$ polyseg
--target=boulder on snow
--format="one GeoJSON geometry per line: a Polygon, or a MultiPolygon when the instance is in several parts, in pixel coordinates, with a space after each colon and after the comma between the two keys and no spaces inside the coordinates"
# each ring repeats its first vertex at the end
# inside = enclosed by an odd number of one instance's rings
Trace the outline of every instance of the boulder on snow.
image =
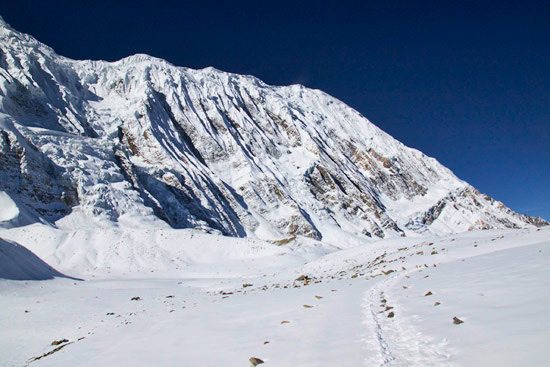
{"type": "Polygon", "coordinates": [[[457,317],[453,317],[453,323],[459,325],[457,324],[461,324],[465,322],[457,317]]]}
{"type": "Polygon", "coordinates": [[[264,362],[264,361],[260,359],[255,357],[251,357],[249,360],[252,366],[256,366],[260,364],[263,364],[264,362]]]}

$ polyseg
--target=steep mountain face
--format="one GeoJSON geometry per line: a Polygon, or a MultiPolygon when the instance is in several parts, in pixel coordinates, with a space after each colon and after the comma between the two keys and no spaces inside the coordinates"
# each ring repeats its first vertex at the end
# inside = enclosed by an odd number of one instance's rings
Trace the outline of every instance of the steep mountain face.
{"type": "Polygon", "coordinates": [[[296,85],[285,87],[270,86],[253,77],[225,73],[212,68],[194,70],[178,67],[146,55],[135,55],[113,63],[98,61],[75,61],[62,57],[30,36],[15,31],[0,19],[0,190],[38,217],[53,221],[66,217],[61,223],[81,224],[85,221],[114,223],[131,219],[135,223],[164,222],[175,228],[194,227],[240,237],[252,235],[268,239],[305,236],[337,243],[349,238],[369,239],[429,232],[439,234],[476,229],[548,225],[541,219],[518,214],[460,180],[434,159],[405,146],[379,129],[354,110],[323,92],[296,85]]]}

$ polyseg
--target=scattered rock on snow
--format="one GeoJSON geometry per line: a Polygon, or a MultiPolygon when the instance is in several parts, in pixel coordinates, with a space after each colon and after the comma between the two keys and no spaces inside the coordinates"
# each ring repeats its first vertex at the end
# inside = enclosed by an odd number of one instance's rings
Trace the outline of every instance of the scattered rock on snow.
{"type": "Polygon", "coordinates": [[[75,343],[73,342],[69,342],[65,344],[63,344],[58,346],[52,350],[37,357],[32,357],[34,358],[29,359],[28,363],[36,361],[53,354],[59,351],[65,347],[69,345],[75,343]]]}
{"type": "Polygon", "coordinates": [[[264,362],[264,361],[260,359],[255,357],[251,357],[249,360],[252,366],[256,366],[260,364],[263,364],[264,362]]]}
{"type": "Polygon", "coordinates": [[[51,342],[51,345],[55,345],[53,346],[59,345],[63,343],[65,343],[69,341],[68,339],[61,339],[59,340],[55,340],[51,342]]]}
{"type": "Polygon", "coordinates": [[[423,296],[429,296],[433,294],[431,293],[433,292],[429,291],[423,296]]]}
{"type": "Polygon", "coordinates": [[[453,323],[459,325],[457,324],[461,324],[465,322],[457,317],[453,317],[453,323]]]}
{"type": "Polygon", "coordinates": [[[280,324],[285,324],[290,323],[290,321],[284,320],[280,322],[282,323],[280,324]]]}
{"type": "Polygon", "coordinates": [[[387,317],[389,318],[393,318],[395,315],[393,311],[389,313],[388,313],[387,317]]]}
{"type": "Polygon", "coordinates": [[[314,306],[309,305],[305,304],[302,306],[305,308],[313,308],[314,306]]]}
{"type": "Polygon", "coordinates": [[[134,301],[138,301],[143,300],[138,296],[134,297],[132,297],[131,300],[134,301]]]}
{"type": "Polygon", "coordinates": [[[440,302],[436,302],[435,301],[434,306],[437,306],[441,304],[440,302]]]}

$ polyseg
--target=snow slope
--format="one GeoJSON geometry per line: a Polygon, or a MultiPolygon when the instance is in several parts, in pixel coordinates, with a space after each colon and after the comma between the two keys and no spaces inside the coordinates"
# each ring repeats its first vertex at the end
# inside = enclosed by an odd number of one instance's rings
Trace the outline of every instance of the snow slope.
{"type": "Polygon", "coordinates": [[[4,240],[0,238],[0,279],[23,280],[43,280],[52,279],[55,277],[64,277],[64,275],[55,270],[26,248],[16,243],[4,240]]]}
{"type": "Polygon", "coordinates": [[[67,274],[87,279],[96,278],[106,279],[121,278],[171,278],[175,273],[179,277],[202,277],[205,267],[214,266],[219,277],[245,277],[260,272],[302,264],[309,260],[336,250],[334,246],[307,239],[298,239],[284,246],[255,239],[243,239],[207,234],[192,230],[120,228],[87,229],[70,231],[64,231],[40,224],[0,231],[1,237],[24,245],[53,267],[67,274]]]}
{"type": "Polygon", "coordinates": [[[138,226],[158,227],[163,222],[174,228],[198,228],[235,237],[250,236],[273,240],[305,236],[341,246],[387,237],[453,233],[482,228],[513,228],[548,225],[541,219],[517,214],[459,179],[434,159],[403,145],[376,127],[359,113],[327,94],[298,85],[283,87],[270,86],[253,77],[227,73],[211,68],[199,70],[177,67],[154,57],[138,54],[115,62],[70,60],[59,55],[30,36],[17,32],[0,19],[0,176],[0,188],[32,215],[28,222],[45,220],[53,222],[65,217],[65,228],[78,229],[81,225],[107,227],[117,226],[121,222],[138,226]]]}
{"type": "MultiPolygon", "coordinates": [[[[233,258],[249,259],[236,272],[223,272],[227,265],[225,255],[205,263],[196,258],[194,275],[175,269],[161,278],[139,279],[126,278],[76,281],[61,278],[44,282],[27,282],[0,280],[0,307],[3,311],[0,320],[0,359],[5,366],[67,366],[128,365],[139,366],[208,365],[245,366],[251,356],[263,359],[266,366],[480,366],[547,365],[550,361],[544,348],[550,337],[550,320],[546,308],[549,301],[550,230],[479,231],[445,237],[399,238],[384,240],[297,261],[280,255],[277,245],[272,253],[260,252],[277,267],[269,267],[256,255],[250,255],[249,246],[233,246],[233,258]],[[65,338],[69,341],[59,350],[49,342],[65,338]],[[309,284],[293,280],[305,273],[310,277],[309,284]],[[453,316],[465,322],[459,325],[453,324],[453,316]],[[54,351],[38,360],[33,359],[54,351]]],[[[219,236],[207,235],[213,243],[219,236]]]]}

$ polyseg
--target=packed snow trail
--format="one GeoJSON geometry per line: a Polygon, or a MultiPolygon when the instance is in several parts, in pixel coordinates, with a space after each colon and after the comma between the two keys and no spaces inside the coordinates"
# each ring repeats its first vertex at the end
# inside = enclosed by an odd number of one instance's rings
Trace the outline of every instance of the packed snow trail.
{"type": "Polygon", "coordinates": [[[451,366],[450,360],[451,354],[445,350],[447,343],[445,339],[438,343],[434,343],[432,339],[416,330],[401,313],[402,309],[396,310],[392,299],[387,296],[383,290],[390,288],[398,281],[408,273],[391,276],[380,282],[367,291],[363,302],[365,321],[368,332],[364,339],[370,352],[367,353],[366,366],[445,366],[451,366]]]}

